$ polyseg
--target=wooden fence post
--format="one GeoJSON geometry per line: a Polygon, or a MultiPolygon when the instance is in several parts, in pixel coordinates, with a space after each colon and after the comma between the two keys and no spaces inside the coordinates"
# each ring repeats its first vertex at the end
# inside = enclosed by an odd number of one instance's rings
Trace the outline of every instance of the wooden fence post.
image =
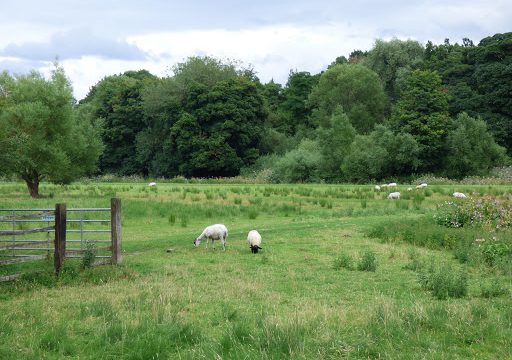
{"type": "Polygon", "coordinates": [[[111,229],[112,251],[112,264],[120,264],[122,261],[122,242],[121,219],[121,200],[118,198],[111,198],[111,229]]]}
{"type": "Polygon", "coordinates": [[[65,257],[66,245],[66,204],[56,204],[55,213],[55,231],[54,254],[54,266],[56,274],[59,274],[65,257]]]}

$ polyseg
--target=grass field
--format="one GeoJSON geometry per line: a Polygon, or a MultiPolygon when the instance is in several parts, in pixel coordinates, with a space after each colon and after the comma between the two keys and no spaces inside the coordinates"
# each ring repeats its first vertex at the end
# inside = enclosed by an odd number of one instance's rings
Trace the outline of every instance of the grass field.
{"type": "MultiPolygon", "coordinates": [[[[512,359],[512,233],[506,223],[496,232],[496,219],[477,225],[448,229],[432,219],[443,210],[439,206],[450,200],[452,191],[465,192],[475,199],[486,198],[507,208],[511,202],[512,186],[430,185],[424,190],[406,192],[407,186],[399,186],[402,200],[387,200],[387,192],[375,193],[372,186],[340,185],[281,185],[191,184],[159,183],[155,189],[140,183],[91,183],[62,186],[43,184],[41,191],[47,197],[32,201],[22,183],[0,183],[0,208],[54,207],[55,203],[66,203],[68,207],[109,207],[111,197],[121,197],[123,210],[123,265],[81,269],[80,260],[67,262],[59,279],[53,277],[50,260],[21,268],[24,274],[17,282],[0,284],[0,359],[358,359],[375,358],[398,359],[512,359]],[[230,229],[226,252],[217,244],[217,249],[194,248],[192,243],[206,225],[222,222],[230,229]],[[247,232],[256,228],[263,237],[262,251],[252,254],[246,241],[247,232]]],[[[20,269],[0,267],[0,275],[20,269]]]]}

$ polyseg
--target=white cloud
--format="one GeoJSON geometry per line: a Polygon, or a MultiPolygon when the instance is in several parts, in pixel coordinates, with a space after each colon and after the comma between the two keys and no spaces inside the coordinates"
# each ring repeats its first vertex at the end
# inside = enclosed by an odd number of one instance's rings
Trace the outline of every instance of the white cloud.
{"type": "Polygon", "coordinates": [[[2,50],[0,50],[0,56],[8,56],[34,60],[48,61],[57,57],[65,59],[73,58],[77,58],[90,55],[116,59],[137,60],[143,59],[147,56],[135,46],[124,41],[97,35],[85,28],[81,29],[76,28],[66,31],[58,32],[52,35],[49,41],[39,42],[27,42],[20,44],[11,43],[2,50]]]}
{"type": "Polygon", "coordinates": [[[352,50],[369,50],[377,38],[388,40],[393,37],[414,39],[424,43],[429,40],[439,44],[447,37],[453,42],[469,37],[477,44],[481,38],[500,32],[511,31],[512,2],[508,0],[496,0],[489,2],[478,0],[420,0],[416,1],[394,0],[385,1],[361,0],[356,1],[320,0],[315,2],[304,0],[262,0],[258,2],[223,0],[215,1],[197,0],[186,2],[171,0],[152,0],[143,6],[139,1],[129,0],[118,2],[97,0],[83,1],[74,0],[45,2],[29,0],[5,2],[0,13],[0,71],[6,69],[16,73],[31,69],[46,70],[56,54],[72,82],[78,99],[83,98],[91,86],[106,76],[130,70],[146,69],[156,75],[163,76],[175,64],[195,55],[207,55],[241,61],[246,65],[252,65],[262,81],[274,80],[281,83],[286,82],[289,70],[320,72],[339,55],[348,56],[352,50]]]}
{"type": "Polygon", "coordinates": [[[286,82],[289,69],[296,69],[302,71],[318,72],[324,68],[338,56],[347,55],[354,49],[367,49],[371,47],[375,39],[374,33],[370,30],[359,29],[345,24],[325,24],[327,25],[301,27],[290,25],[268,26],[255,29],[246,29],[231,31],[222,29],[174,32],[161,32],[128,37],[128,42],[132,43],[156,59],[168,59],[172,64],[182,61],[190,56],[210,55],[220,58],[228,58],[242,61],[245,65],[252,64],[262,80],[267,81],[273,78],[279,82],[286,82]]]}
{"type": "Polygon", "coordinates": [[[95,56],[85,56],[78,59],[69,59],[61,61],[60,64],[64,69],[67,76],[72,82],[75,98],[79,100],[85,97],[89,91],[91,87],[106,76],[119,74],[129,70],[140,70],[145,69],[158,76],[165,76],[166,64],[158,61],[132,61],[112,59],[106,59],[95,56]]]}

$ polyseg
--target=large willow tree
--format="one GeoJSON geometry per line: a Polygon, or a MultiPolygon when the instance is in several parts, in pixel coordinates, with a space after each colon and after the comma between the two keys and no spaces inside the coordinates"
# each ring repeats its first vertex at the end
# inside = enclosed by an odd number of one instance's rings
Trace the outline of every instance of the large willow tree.
{"type": "Polygon", "coordinates": [[[0,173],[19,176],[27,185],[30,195],[35,198],[39,197],[39,185],[42,180],[58,183],[67,183],[94,170],[102,148],[98,124],[92,123],[86,108],[79,111],[75,110],[71,86],[62,68],[56,66],[49,79],[34,71],[26,75],[11,75],[6,72],[0,73],[0,173]]]}

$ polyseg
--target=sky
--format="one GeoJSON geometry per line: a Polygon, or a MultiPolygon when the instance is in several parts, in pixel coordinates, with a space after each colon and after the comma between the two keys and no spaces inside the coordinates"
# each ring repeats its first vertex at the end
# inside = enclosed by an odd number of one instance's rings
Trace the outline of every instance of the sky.
{"type": "Polygon", "coordinates": [[[339,56],[348,56],[354,50],[370,50],[377,39],[390,40],[394,38],[416,40],[424,45],[428,40],[440,45],[447,37],[453,44],[469,37],[476,45],[484,37],[512,31],[512,0],[454,0],[448,1],[378,0],[260,0],[256,1],[240,0],[147,0],[143,1],[127,0],[1,0],[0,15],[0,71],[6,70],[13,74],[20,74],[35,70],[48,75],[56,59],[64,69],[73,86],[75,99],[79,100],[86,96],[91,87],[106,76],[119,74],[129,70],[145,69],[158,76],[172,76],[172,67],[192,56],[212,56],[222,60],[240,61],[244,67],[252,67],[262,82],[273,80],[284,85],[291,71],[308,71],[314,75],[323,70],[339,56]]]}

